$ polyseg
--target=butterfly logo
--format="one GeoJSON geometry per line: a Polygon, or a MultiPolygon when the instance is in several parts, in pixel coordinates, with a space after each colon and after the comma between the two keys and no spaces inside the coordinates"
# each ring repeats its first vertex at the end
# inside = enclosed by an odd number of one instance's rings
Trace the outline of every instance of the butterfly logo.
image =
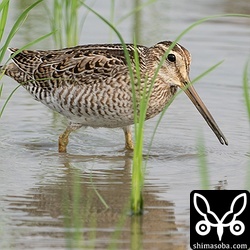
{"type": "Polygon", "coordinates": [[[246,193],[238,194],[233,200],[230,206],[230,210],[225,213],[220,220],[214,212],[210,210],[210,206],[206,198],[202,195],[198,193],[194,193],[193,199],[193,203],[196,210],[204,219],[196,223],[195,230],[199,235],[203,236],[207,235],[210,231],[212,226],[213,227],[217,228],[217,234],[220,242],[221,242],[225,227],[229,227],[231,233],[236,236],[243,234],[245,230],[245,226],[242,221],[236,219],[243,212],[246,207],[247,203],[247,197],[246,193]],[[239,210],[240,199],[243,199],[243,204],[239,210]],[[231,217],[230,222],[225,223],[226,219],[228,222],[231,217]],[[199,200],[200,207],[199,209],[198,200],[199,200]],[[238,204],[236,208],[236,203],[238,204]]]}

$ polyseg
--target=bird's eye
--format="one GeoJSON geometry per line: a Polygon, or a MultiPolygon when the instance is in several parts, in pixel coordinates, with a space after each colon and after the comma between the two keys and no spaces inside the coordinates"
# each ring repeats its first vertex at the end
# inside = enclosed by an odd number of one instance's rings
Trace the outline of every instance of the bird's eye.
{"type": "Polygon", "coordinates": [[[176,56],[173,54],[168,54],[167,59],[171,62],[175,62],[176,60],[176,56]]]}

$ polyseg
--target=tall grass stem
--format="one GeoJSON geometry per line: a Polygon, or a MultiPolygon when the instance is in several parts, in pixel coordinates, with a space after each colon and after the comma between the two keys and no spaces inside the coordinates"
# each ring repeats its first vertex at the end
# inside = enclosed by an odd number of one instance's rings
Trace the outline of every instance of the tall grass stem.
{"type": "Polygon", "coordinates": [[[2,62],[4,55],[8,47],[10,42],[19,29],[26,19],[30,11],[37,5],[43,1],[44,0],[39,0],[37,1],[29,6],[29,7],[25,9],[22,13],[17,19],[11,29],[8,36],[7,37],[5,42],[1,49],[0,58],[0,62],[2,62]]]}
{"type": "Polygon", "coordinates": [[[250,123],[250,89],[249,91],[250,87],[250,84],[248,75],[249,73],[249,60],[245,65],[243,75],[243,90],[245,102],[248,115],[249,121],[250,123]]]}

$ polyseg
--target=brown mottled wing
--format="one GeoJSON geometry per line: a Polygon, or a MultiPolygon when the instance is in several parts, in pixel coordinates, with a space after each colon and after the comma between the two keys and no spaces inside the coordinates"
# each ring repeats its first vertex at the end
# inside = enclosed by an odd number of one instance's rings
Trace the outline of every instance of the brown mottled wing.
{"type": "MultiPolygon", "coordinates": [[[[58,50],[44,51],[35,51],[25,50],[14,56],[13,60],[18,69],[20,74],[13,74],[10,76],[19,82],[24,83],[25,79],[29,85],[29,83],[39,85],[44,88],[49,87],[50,89],[59,85],[72,85],[91,84],[105,80],[108,77],[117,77],[117,74],[129,76],[123,49],[121,45],[117,44],[118,45],[88,45],[58,50]],[[33,82],[29,80],[33,78],[33,82]]],[[[140,56],[140,62],[142,68],[145,64],[144,55],[147,48],[143,46],[138,46],[137,49],[140,56]]],[[[133,65],[134,63],[133,59],[134,55],[134,45],[127,45],[127,47],[133,65]]],[[[9,49],[13,52],[17,51],[17,49],[9,49]]]]}

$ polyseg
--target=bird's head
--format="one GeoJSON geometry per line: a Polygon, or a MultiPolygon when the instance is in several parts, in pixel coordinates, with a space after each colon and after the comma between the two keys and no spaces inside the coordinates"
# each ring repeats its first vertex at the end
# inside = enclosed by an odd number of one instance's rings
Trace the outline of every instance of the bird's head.
{"type": "MultiPolygon", "coordinates": [[[[178,87],[182,89],[193,103],[215,134],[219,140],[221,144],[229,145],[228,144],[227,140],[221,131],[210,113],[192,85],[189,77],[189,73],[191,61],[191,56],[188,50],[182,46],[177,43],[173,48],[169,50],[170,45],[171,46],[172,42],[168,41],[164,41],[159,43],[152,47],[154,54],[153,52],[154,61],[157,61],[159,66],[159,64],[164,57],[164,60],[158,73],[158,76],[163,80],[163,84],[166,84],[166,87],[175,89],[178,87]]],[[[155,64],[153,68],[156,70],[155,64]]]]}

